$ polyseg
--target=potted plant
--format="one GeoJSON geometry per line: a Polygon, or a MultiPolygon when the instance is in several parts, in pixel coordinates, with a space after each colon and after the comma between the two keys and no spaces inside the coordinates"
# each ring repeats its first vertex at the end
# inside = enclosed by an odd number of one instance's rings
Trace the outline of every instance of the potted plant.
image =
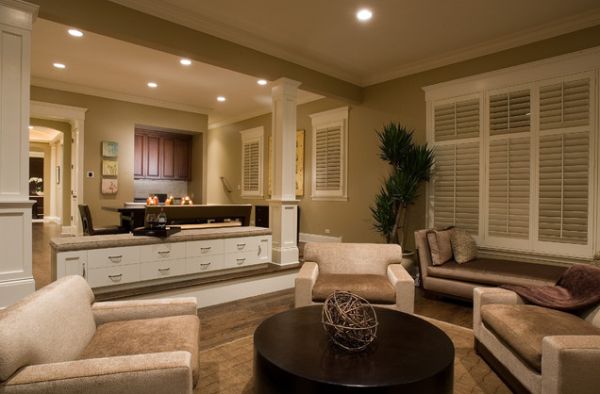
{"type": "Polygon", "coordinates": [[[413,139],[413,133],[400,124],[390,123],[383,127],[383,131],[376,131],[379,140],[380,158],[390,164],[391,168],[390,174],[376,196],[374,206],[370,207],[374,221],[374,228],[384,236],[387,243],[397,243],[403,246],[403,252],[410,255],[415,253],[404,249],[406,242],[406,236],[407,212],[418,196],[418,189],[422,182],[429,181],[432,167],[434,163],[434,151],[425,144],[421,145],[415,143],[413,139]]]}

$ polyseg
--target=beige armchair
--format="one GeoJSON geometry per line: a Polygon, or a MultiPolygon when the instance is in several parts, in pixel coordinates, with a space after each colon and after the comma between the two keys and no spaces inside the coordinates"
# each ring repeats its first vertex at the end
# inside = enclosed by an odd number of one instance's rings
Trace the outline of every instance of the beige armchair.
{"type": "Polygon", "coordinates": [[[568,313],[533,305],[525,305],[523,299],[516,293],[502,288],[475,288],[474,293],[474,330],[476,350],[515,392],[525,392],[549,394],[568,393],[586,394],[598,393],[600,389],[600,375],[597,370],[600,360],[600,304],[578,316],[568,313]]]}
{"type": "Polygon", "coordinates": [[[304,251],[304,263],[295,282],[295,306],[300,307],[322,302],[335,290],[351,291],[363,297],[376,306],[392,308],[408,313],[412,313],[414,309],[414,282],[412,278],[401,265],[402,251],[400,245],[384,244],[350,243],[306,243],[304,251]]]}
{"type": "Polygon", "coordinates": [[[198,380],[198,353],[199,323],[195,298],[190,298],[94,303],[94,296],[86,281],[80,276],[67,276],[47,286],[0,312],[0,393],[191,393],[198,380]]]}

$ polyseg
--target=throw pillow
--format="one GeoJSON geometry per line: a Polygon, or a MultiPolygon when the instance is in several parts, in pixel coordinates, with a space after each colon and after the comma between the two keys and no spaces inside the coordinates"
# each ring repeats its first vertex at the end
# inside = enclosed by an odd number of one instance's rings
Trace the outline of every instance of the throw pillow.
{"type": "Polygon", "coordinates": [[[453,258],[452,257],[451,234],[453,231],[453,229],[449,229],[445,230],[430,230],[426,233],[432,259],[432,265],[441,265],[453,258]]]}
{"type": "Polygon", "coordinates": [[[467,231],[455,228],[451,236],[451,245],[454,256],[455,261],[460,264],[465,263],[474,259],[477,257],[477,246],[474,240],[471,236],[467,231]]]}

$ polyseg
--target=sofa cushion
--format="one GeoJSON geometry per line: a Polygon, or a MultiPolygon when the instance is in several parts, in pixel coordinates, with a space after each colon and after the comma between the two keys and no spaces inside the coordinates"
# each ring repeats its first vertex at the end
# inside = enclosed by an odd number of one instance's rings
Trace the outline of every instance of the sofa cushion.
{"type": "Polygon", "coordinates": [[[441,265],[452,259],[453,255],[451,241],[453,229],[449,229],[445,230],[429,230],[427,233],[427,238],[430,250],[432,262],[433,265],[441,265]]]}
{"type": "Polygon", "coordinates": [[[394,288],[385,276],[363,274],[365,275],[345,274],[322,274],[320,273],[313,288],[312,296],[314,302],[322,302],[336,290],[347,291],[357,294],[372,303],[385,304],[394,304],[396,301],[394,288]]]}
{"type": "Polygon", "coordinates": [[[85,359],[166,352],[179,351],[187,351],[191,353],[193,381],[195,386],[198,380],[199,373],[198,356],[199,320],[197,316],[187,315],[158,318],[111,322],[98,326],[96,333],[78,359],[85,359]]]}
{"type": "Polygon", "coordinates": [[[481,315],[484,325],[489,329],[517,355],[533,369],[541,372],[542,346],[543,338],[547,336],[566,335],[600,335],[600,328],[595,327],[588,322],[574,315],[564,312],[533,305],[513,305],[489,304],[481,307],[481,315]]]}
{"type": "Polygon", "coordinates": [[[502,260],[478,258],[466,264],[459,264],[454,261],[447,262],[442,266],[427,266],[427,275],[434,277],[490,285],[510,284],[528,286],[533,286],[554,285],[566,268],[561,266],[539,264],[502,260]]]}
{"type": "Polygon", "coordinates": [[[0,312],[0,381],[4,381],[20,368],[29,365],[69,361],[76,359],[94,335],[96,327],[91,307],[94,296],[86,281],[80,276],[66,276],[31,294],[0,312]]]}
{"type": "Polygon", "coordinates": [[[465,230],[455,228],[451,233],[450,242],[451,240],[451,247],[454,258],[455,261],[460,264],[468,262],[474,260],[477,256],[477,246],[474,240],[470,234],[465,230]]]}

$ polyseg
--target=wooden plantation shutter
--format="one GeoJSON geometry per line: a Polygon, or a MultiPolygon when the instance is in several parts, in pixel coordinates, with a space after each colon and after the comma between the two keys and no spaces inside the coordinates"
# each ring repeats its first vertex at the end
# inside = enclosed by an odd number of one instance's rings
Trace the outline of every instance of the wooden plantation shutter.
{"type": "Polygon", "coordinates": [[[590,78],[583,78],[540,87],[540,134],[539,161],[539,212],[538,237],[540,241],[545,241],[587,245],[589,240],[588,233],[588,223],[590,211],[589,204],[590,189],[589,182],[590,160],[590,78]]]}
{"type": "Polygon", "coordinates": [[[260,197],[263,193],[263,137],[263,127],[246,130],[240,132],[242,140],[242,188],[241,193],[242,197],[260,197]]]}
{"type": "Polygon", "coordinates": [[[517,91],[491,95],[489,101],[489,132],[490,136],[488,147],[488,191],[487,234],[491,236],[522,239],[529,239],[530,169],[530,133],[531,129],[530,124],[531,115],[530,90],[525,89],[517,91]]]}
{"type": "Polygon", "coordinates": [[[336,191],[341,189],[342,183],[342,131],[341,126],[315,130],[316,136],[315,156],[316,160],[315,191],[336,191]]]}
{"type": "Polygon", "coordinates": [[[480,114],[479,99],[477,98],[434,107],[434,136],[436,144],[436,162],[434,176],[434,226],[439,227],[454,225],[465,229],[474,235],[478,235],[479,229],[479,190],[480,114]]]}

